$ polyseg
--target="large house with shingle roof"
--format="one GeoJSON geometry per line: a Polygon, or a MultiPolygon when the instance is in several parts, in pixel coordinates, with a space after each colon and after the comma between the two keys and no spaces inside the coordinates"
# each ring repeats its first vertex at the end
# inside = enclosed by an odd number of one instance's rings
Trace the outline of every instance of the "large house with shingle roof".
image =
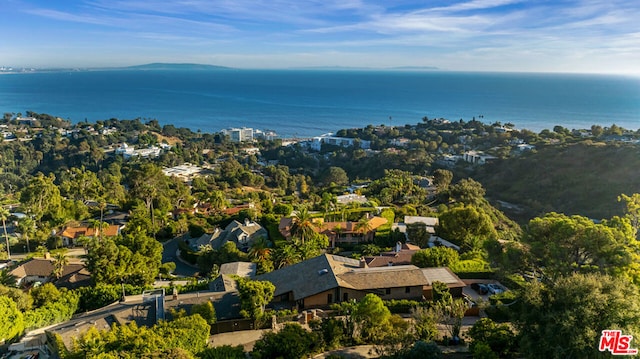
{"type": "MultiPolygon", "coordinates": [[[[332,304],[352,300],[359,300],[369,293],[373,293],[386,300],[393,299],[412,299],[421,300],[426,297],[431,297],[431,287],[433,280],[425,274],[424,270],[412,265],[390,266],[374,268],[369,268],[364,260],[359,260],[328,254],[324,254],[319,256],[272,272],[256,276],[255,280],[266,280],[272,282],[276,287],[272,304],[279,306],[291,306],[299,309],[327,307],[332,304]]],[[[460,279],[454,284],[452,278],[445,278],[453,285],[465,285],[460,279]]]]}

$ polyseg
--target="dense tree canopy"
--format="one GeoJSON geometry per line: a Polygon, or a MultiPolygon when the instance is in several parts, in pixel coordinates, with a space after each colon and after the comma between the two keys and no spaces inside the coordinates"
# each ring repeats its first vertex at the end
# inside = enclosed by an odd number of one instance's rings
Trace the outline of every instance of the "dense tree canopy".
{"type": "Polygon", "coordinates": [[[490,218],[482,209],[472,206],[456,206],[442,213],[439,218],[439,225],[437,228],[437,234],[441,237],[458,245],[465,251],[480,249],[486,240],[497,237],[497,233],[490,218]]]}
{"type": "Polygon", "coordinates": [[[637,299],[639,294],[636,286],[630,285],[627,281],[600,274],[572,274],[545,285],[532,283],[522,295],[522,305],[516,322],[521,336],[520,350],[523,356],[530,358],[609,358],[611,353],[603,353],[598,351],[599,338],[603,329],[618,329],[629,335],[636,337],[640,331],[640,308],[637,299]]]}
{"type": "Polygon", "coordinates": [[[627,220],[618,218],[598,224],[588,218],[576,215],[571,216],[555,213],[550,213],[543,217],[533,219],[525,229],[525,242],[529,244],[532,257],[537,259],[539,267],[544,267],[544,272],[550,276],[564,275],[576,272],[595,272],[613,274],[622,274],[629,277],[638,283],[639,274],[634,263],[639,251],[638,243],[632,235],[633,231],[629,228],[627,220]]]}

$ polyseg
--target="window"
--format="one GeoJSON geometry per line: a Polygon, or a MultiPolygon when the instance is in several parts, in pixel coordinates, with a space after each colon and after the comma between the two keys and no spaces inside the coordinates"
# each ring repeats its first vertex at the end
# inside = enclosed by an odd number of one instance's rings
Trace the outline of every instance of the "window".
{"type": "Polygon", "coordinates": [[[405,286],[405,293],[407,293],[407,294],[411,292],[411,287],[407,286],[406,288],[405,286]]]}
{"type": "Polygon", "coordinates": [[[329,293],[327,297],[327,302],[329,303],[333,303],[333,297],[332,293],[329,293]]]}
{"type": "Polygon", "coordinates": [[[348,301],[349,299],[348,293],[343,293],[343,301],[348,301]]]}
{"type": "Polygon", "coordinates": [[[385,293],[387,295],[391,294],[391,289],[390,288],[386,288],[385,293]]]}

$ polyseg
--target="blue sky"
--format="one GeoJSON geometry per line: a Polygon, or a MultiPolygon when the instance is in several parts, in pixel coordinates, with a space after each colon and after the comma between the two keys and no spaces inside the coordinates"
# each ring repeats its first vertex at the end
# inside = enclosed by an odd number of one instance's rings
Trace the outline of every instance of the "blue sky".
{"type": "Polygon", "coordinates": [[[466,1],[352,0],[165,0],[0,0],[0,65],[44,67],[51,66],[79,67],[122,66],[156,62],[188,62],[247,68],[272,68],[334,66],[376,67],[431,66],[446,70],[473,71],[532,71],[537,72],[640,73],[640,2],[636,0],[470,0],[466,1]]]}

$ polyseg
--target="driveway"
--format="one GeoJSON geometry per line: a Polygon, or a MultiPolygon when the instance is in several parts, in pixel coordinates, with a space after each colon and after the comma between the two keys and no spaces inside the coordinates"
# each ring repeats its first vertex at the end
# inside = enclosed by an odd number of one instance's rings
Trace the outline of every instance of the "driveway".
{"type": "Polygon", "coordinates": [[[200,270],[195,266],[191,265],[178,258],[178,241],[182,239],[180,237],[176,237],[163,243],[162,263],[170,262],[174,262],[176,264],[176,268],[172,275],[179,277],[191,277],[195,275],[200,270]]]}

